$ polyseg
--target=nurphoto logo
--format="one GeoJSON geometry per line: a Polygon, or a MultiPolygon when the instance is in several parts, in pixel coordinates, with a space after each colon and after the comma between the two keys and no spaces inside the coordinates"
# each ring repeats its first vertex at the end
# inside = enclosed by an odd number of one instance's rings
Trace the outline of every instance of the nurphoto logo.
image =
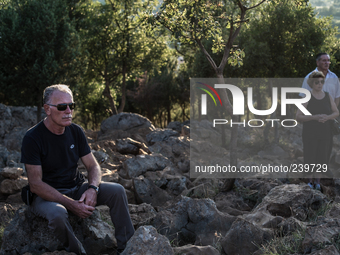
{"type": "MultiPolygon", "coordinates": [[[[190,177],[197,178],[202,175],[206,178],[242,178],[247,177],[274,178],[285,178],[288,174],[296,176],[303,176],[302,171],[303,164],[285,162],[278,165],[273,157],[271,164],[261,162],[262,157],[270,157],[261,152],[256,159],[245,164],[233,165],[230,160],[232,137],[237,136],[237,144],[242,144],[244,150],[238,152],[246,158],[249,151],[256,150],[256,146],[264,146],[275,139],[279,142],[283,135],[288,135],[293,138],[302,131],[302,125],[296,121],[296,113],[298,109],[305,115],[311,115],[311,111],[307,109],[307,104],[312,97],[310,91],[301,87],[304,78],[286,78],[280,79],[268,78],[264,79],[238,78],[215,79],[203,78],[192,78],[190,84],[190,136],[192,140],[190,144],[190,177]],[[238,127],[235,132],[234,126],[238,127]]],[[[322,164],[315,169],[322,172],[322,164]]],[[[284,146],[298,147],[293,144],[284,146]]],[[[245,159],[241,157],[240,162],[245,159]]]]}

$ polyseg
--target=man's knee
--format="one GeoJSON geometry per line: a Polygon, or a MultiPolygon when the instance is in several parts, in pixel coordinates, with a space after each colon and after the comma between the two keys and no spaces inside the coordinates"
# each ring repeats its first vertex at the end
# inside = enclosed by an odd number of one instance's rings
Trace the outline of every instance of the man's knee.
{"type": "Polygon", "coordinates": [[[47,217],[49,221],[49,226],[54,229],[59,228],[63,228],[68,221],[68,214],[66,208],[65,208],[62,206],[57,206],[47,217]]]}
{"type": "Polygon", "coordinates": [[[117,195],[122,196],[122,195],[125,196],[126,195],[125,190],[125,188],[120,184],[116,184],[116,190],[115,191],[117,195]]]}
{"type": "Polygon", "coordinates": [[[100,186],[100,192],[101,194],[101,190],[105,196],[123,196],[127,193],[125,193],[125,189],[121,184],[115,183],[102,183],[100,186]]]}
{"type": "Polygon", "coordinates": [[[109,206],[110,208],[114,206],[123,202],[126,205],[127,201],[125,189],[122,185],[115,183],[103,183],[100,185],[100,189],[98,199],[99,205],[101,204],[105,204],[109,206]]]}

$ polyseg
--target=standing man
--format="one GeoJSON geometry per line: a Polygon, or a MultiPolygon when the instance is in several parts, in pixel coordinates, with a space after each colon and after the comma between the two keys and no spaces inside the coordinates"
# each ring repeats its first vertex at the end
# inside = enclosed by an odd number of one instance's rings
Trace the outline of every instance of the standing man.
{"type": "Polygon", "coordinates": [[[115,227],[115,236],[117,240],[117,254],[124,250],[126,243],[135,232],[130,218],[125,190],[120,184],[105,182],[101,182],[101,169],[90,149],[83,131],[80,126],[72,123],[72,117],[75,106],[72,92],[67,85],[51,85],[44,90],[43,97],[44,109],[47,115],[45,119],[27,131],[22,143],[21,162],[25,164],[31,191],[37,195],[31,205],[31,209],[33,213],[48,220],[48,226],[53,230],[55,235],[62,243],[67,251],[79,254],[86,254],[82,245],[76,237],[68,220],[68,210],[82,218],[87,218],[94,212],[95,206],[104,204],[109,206],[111,219],[115,227]],[[88,172],[88,182],[86,182],[76,166],[80,157],[88,172]]]}
{"type": "MultiPolygon", "coordinates": [[[[323,87],[323,91],[327,92],[331,95],[334,100],[337,107],[338,107],[340,100],[340,84],[337,75],[329,70],[330,62],[330,56],[326,53],[318,53],[316,57],[316,64],[317,66],[315,70],[308,74],[305,78],[301,87],[311,91],[311,87],[309,86],[307,82],[310,75],[315,71],[319,71],[323,73],[325,77],[325,82],[323,87]]],[[[303,97],[306,95],[300,92],[300,96],[303,97]]]]}

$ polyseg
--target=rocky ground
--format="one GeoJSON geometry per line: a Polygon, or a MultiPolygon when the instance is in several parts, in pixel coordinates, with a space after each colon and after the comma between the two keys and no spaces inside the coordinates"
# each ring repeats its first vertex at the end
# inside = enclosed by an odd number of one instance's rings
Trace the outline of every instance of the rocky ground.
{"type": "MultiPolygon", "coordinates": [[[[100,131],[85,131],[89,142],[95,156],[101,164],[104,181],[117,182],[125,187],[129,202],[129,208],[136,231],[123,254],[257,254],[340,254],[340,179],[330,178],[322,180],[322,191],[311,190],[306,184],[307,179],[285,176],[278,178],[255,178],[255,175],[236,179],[231,189],[223,190],[225,180],[214,178],[190,178],[190,142],[193,154],[209,147],[219,157],[229,158],[229,149],[208,145],[220,143],[220,134],[207,123],[172,122],[166,129],[155,128],[149,120],[137,114],[121,113],[102,122],[100,131]],[[195,143],[195,137],[191,132],[191,125],[198,125],[205,130],[204,149],[200,143],[195,143]]],[[[35,123],[35,108],[7,107],[0,104],[0,232],[1,254],[67,254],[50,232],[45,220],[30,214],[25,205],[21,202],[20,190],[28,182],[20,160],[20,144],[25,131],[35,123]]],[[[269,130],[268,141],[263,138],[263,129],[240,128],[238,153],[239,165],[280,164],[303,163],[302,152],[301,127],[291,129],[278,129],[279,139],[273,144],[274,130],[269,130]]],[[[82,220],[71,215],[70,220],[76,234],[83,244],[88,254],[116,254],[116,241],[114,237],[114,228],[110,221],[107,207],[100,206],[89,219],[82,220]]],[[[339,146],[340,142],[336,136],[332,157],[332,169],[338,170],[340,161],[339,146]]],[[[85,167],[79,161],[79,169],[86,175],[85,167]]],[[[230,137],[230,130],[226,128],[226,137],[230,137]]]]}

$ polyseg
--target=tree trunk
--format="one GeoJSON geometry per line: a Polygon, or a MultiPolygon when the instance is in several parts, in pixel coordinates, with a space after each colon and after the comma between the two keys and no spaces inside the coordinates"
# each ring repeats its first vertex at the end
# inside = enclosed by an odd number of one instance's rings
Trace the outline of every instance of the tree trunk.
{"type": "Polygon", "coordinates": [[[118,110],[119,113],[123,112],[124,110],[125,105],[126,101],[126,64],[124,60],[123,65],[123,70],[122,75],[123,73],[123,78],[121,90],[122,94],[121,103],[118,110]]]}
{"type": "Polygon", "coordinates": [[[115,103],[111,94],[110,89],[109,82],[107,81],[105,81],[105,88],[103,92],[103,95],[108,98],[110,105],[111,110],[113,115],[116,115],[118,113],[117,110],[115,103]]]}
{"type": "MultiPolygon", "coordinates": [[[[237,168],[237,149],[238,129],[238,125],[233,125],[231,129],[230,148],[230,165],[232,166],[236,166],[237,168]]],[[[234,116],[233,113],[231,104],[228,97],[226,89],[220,89],[219,92],[220,90],[221,99],[225,109],[230,115],[233,121],[234,122],[238,122],[238,116],[234,116]]],[[[221,191],[228,191],[232,189],[235,181],[235,178],[229,178],[224,180],[224,183],[222,189],[221,187],[221,191]]],[[[219,84],[224,84],[224,81],[223,74],[217,74],[219,80],[219,84]]]]}
{"type": "Polygon", "coordinates": [[[170,101],[167,107],[167,124],[166,127],[171,121],[171,110],[170,101]]]}

